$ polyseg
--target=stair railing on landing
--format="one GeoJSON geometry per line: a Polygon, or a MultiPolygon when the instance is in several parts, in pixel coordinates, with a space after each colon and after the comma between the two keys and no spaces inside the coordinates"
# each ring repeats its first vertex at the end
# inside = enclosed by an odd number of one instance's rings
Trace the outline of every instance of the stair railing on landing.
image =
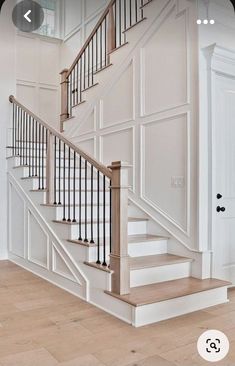
{"type": "Polygon", "coordinates": [[[63,130],[63,122],[72,115],[72,108],[83,101],[82,96],[82,92],[94,85],[94,76],[96,73],[109,65],[109,55],[112,51],[126,43],[126,36],[125,31],[143,19],[143,6],[152,0],[111,0],[92,32],[81,49],[69,70],[66,69],[61,72],[61,130],[63,130]]]}
{"type": "Polygon", "coordinates": [[[97,265],[107,268],[109,257],[110,261],[109,267],[112,272],[112,291],[119,294],[127,294],[130,290],[130,276],[128,250],[128,166],[121,162],[113,162],[108,168],[73,144],[57,131],[31,112],[14,98],[10,95],[9,100],[13,104],[12,141],[11,151],[13,156],[18,158],[20,166],[28,168],[28,177],[38,179],[38,191],[46,191],[46,204],[63,207],[61,222],[78,225],[78,242],[83,243],[97,244],[97,265]]]}

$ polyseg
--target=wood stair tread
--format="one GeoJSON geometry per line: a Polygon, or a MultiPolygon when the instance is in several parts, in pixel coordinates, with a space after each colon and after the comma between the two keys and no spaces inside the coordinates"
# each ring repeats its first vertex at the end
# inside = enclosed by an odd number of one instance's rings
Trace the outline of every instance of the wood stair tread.
{"type": "Polygon", "coordinates": [[[191,277],[181,279],[168,281],[154,284],[131,288],[130,294],[126,295],[120,295],[113,293],[109,291],[104,292],[127,303],[136,307],[155,303],[160,302],[193,294],[217,288],[231,285],[231,282],[214,279],[208,279],[202,280],[191,277]]]}
{"type": "Polygon", "coordinates": [[[128,238],[128,242],[129,244],[133,244],[145,242],[158,241],[162,240],[166,240],[169,238],[162,236],[146,234],[138,234],[136,235],[129,235],[128,238]]]}
{"type": "MultiPolygon", "coordinates": [[[[72,222],[70,222],[61,220],[53,220],[53,222],[61,224],[74,225],[79,225],[79,221],[75,222],[70,221],[72,222]]],[[[128,222],[134,222],[145,221],[148,219],[132,218],[128,218],[128,222]]],[[[94,224],[98,222],[95,218],[93,221],[94,224]]],[[[87,220],[87,224],[89,224],[92,222],[89,220],[87,220]]],[[[100,225],[103,221],[102,218],[100,218],[100,225]]],[[[82,221],[83,225],[85,222],[86,221],[82,221]]],[[[109,222],[108,218],[106,221],[107,222],[109,222]]]]}
{"type": "Polygon", "coordinates": [[[162,254],[146,256],[134,257],[130,257],[130,266],[131,270],[135,270],[154,267],[158,267],[167,265],[171,265],[179,263],[192,262],[192,259],[190,258],[183,257],[169,254],[165,253],[167,254],[162,254]]]}

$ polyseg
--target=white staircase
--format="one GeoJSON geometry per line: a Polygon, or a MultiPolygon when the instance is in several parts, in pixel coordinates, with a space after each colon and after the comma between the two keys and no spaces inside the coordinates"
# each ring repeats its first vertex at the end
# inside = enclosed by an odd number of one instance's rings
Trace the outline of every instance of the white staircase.
{"type": "MultiPolygon", "coordinates": [[[[130,257],[130,293],[124,296],[112,291],[112,281],[113,271],[109,269],[110,239],[110,189],[97,193],[100,182],[92,173],[90,167],[86,171],[83,163],[81,170],[77,164],[72,172],[67,148],[65,156],[55,143],[55,187],[56,204],[48,203],[47,174],[46,144],[40,141],[28,142],[27,138],[32,137],[32,132],[26,132],[26,141],[22,141],[24,134],[14,136],[14,128],[19,129],[13,125],[13,141],[18,147],[9,149],[8,168],[9,177],[10,233],[9,259],[74,294],[135,326],[140,326],[219,304],[227,301],[227,289],[230,283],[214,279],[192,278],[195,255],[181,256],[169,250],[168,240],[170,235],[162,235],[156,227],[155,234],[150,226],[151,218],[138,209],[129,200],[128,213],[128,253],[130,257]],[[23,208],[26,219],[27,244],[22,251],[22,243],[13,240],[12,216],[18,211],[16,194],[23,202],[23,208]],[[39,168],[41,173],[40,190],[38,177],[29,170],[39,168]],[[93,229],[94,234],[93,241],[83,240],[93,229]],[[19,143],[27,151],[22,162],[22,148],[19,153],[19,143]],[[100,238],[95,237],[99,229],[106,234],[100,238]],[[99,199],[103,202],[104,196],[106,204],[99,208],[99,199]],[[63,205],[57,203],[63,198],[63,205]],[[40,228],[44,235],[39,234],[40,228]],[[33,168],[28,166],[33,162],[33,168]],[[78,217],[84,218],[79,221],[78,217]]],[[[164,10],[169,2],[162,0],[147,2],[143,8],[145,17],[125,31],[126,42],[109,54],[110,64],[95,73],[93,85],[82,90],[82,100],[72,108],[72,114],[76,116],[76,121],[82,123],[98,95],[102,92],[103,85],[107,83],[123,60],[135,46],[144,32],[152,25],[156,17],[164,17],[164,10]]],[[[71,114],[63,124],[67,136],[73,136],[75,118],[71,114]]],[[[37,117],[33,115],[12,97],[11,102],[37,122],[37,117]]],[[[54,131],[44,123],[43,125],[53,135],[54,131]]],[[[63,138],[56,132],[57,139],[63,138]]],[[[38,118],[38,124],[43,122],[38,118]]],[[[16,227],[16,231],[21,229],[16,227]]]]}
{"type": "MultiPolygon", "coordinates": [[[[77,270],[85,278],[84,285],[86,291],[81,292],[76,290],[81,284],[75,284],[72,277],[73,287],[69,288],[61,282],[58,272],[52,282],[72,292],[88,301],[135,326],[140,326],[197,310],[227,301],[227,282],[211,279],[200,280],[191,277],[192,259],[170,254],[167,247],[168,237],[148,234],[148,223],[150,219],[144,216],[134,217],[129,216],[128,225],[128,250],[130,257],[130,276],[131,290],[129,295],[118,295],[111,292],[111,282],[112,270],[96,263],[97,253],[97,243],[88,243],[78,240],[79,232],[78,223],[62,221],[63,209],[60,205],[46,205],[46,190],[37,190],[38,181],[36,177],[28,178],[29,168],[19,165],[19,157],[8,157],[8,169],[11,180],[16,185],[22,189],[41,217],[46,221],[48,228],[58,239],[60,246],[76,266],[77,270]]],[[[16,263],[51,281],[51,277],[46,273],[41,273],[39,266],[31,261],[28,255],[23,259],[15,255],[10,249],[9,258],[16,263]]],[[[106,254],[108,252],[109,240],[108,234],[110,226],[107,224],[106,254]]],[[[88,226],[91,212],[88,201],[88,226]]],[[[129,211],[133,214],[134,209],[129,202],[129,211]]],[[[99,250],[103,253],[103,245],[101,241],[99,250]]],[[[109,262],[109,255],[107,254],[106,259],[107,265],[109,262]]],[[[84,233],[84,223],[82,223],[82,236],[84,233]]],[[[84,203],[81,210],[85,209],[84,203]]],[[[67,261],[62,255],[62,260],[67,261]]]]}

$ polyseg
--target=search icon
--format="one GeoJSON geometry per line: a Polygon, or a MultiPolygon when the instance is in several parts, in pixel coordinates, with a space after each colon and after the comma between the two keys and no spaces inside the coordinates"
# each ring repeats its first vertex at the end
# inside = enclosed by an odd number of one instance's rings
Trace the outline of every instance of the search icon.
{"type": "Polygon", "coordinates": [[[210,344],[210,348],[213,349],[217,350],[216,344],[213,342],[210,344]]]}

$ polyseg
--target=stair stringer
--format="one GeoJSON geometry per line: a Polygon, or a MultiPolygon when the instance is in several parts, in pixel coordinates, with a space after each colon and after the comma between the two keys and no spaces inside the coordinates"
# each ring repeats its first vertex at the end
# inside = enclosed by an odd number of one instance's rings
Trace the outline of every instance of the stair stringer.
{"type": "MultiPolygon", "coordinates": [[[[8,233],[9,231],[8,259],[25,269],[88,302],[128,323],[132,324],[133,314],[132,306],[121,301],[110,297],[105,291],[111,291],[111,273],[87,266],[84,262],[89,261],[95,249],[67,242],[66,234],[63,238],[58,235],[56,227],[59,226],[46,217],[45,213],[46,207],[42,205],[45,201],[46,192],[33,192],[28,180],[21,179],[24,168],[19,167],[14,169],[16,158],[8,158],[8,184],[9,208],[11,205],[11,186],[23,200],[24,210],[24,217],[27,218],[29,211],[33,213],[34,218],[43,230],[49,239],[48,251],[49,259],[44,267],[28,256],[28,242],[24,251],[24,255],[17,254],[12,250],[11,239],[11,221],[10,208],[8,213],[9,221],[8,233]],[[54,249],[69,270],[69,274],[65,274],[55,268],[55,261],[52,253],[54,249]]],[[[28,225],[26,222],[25,227],[25,239],[28,241],[28,225]]]]}
{"type": "MultiPolygon", "coordinates": [[[[23,256],[16,255],[12,248],[10,226],[9,229],[9,259],[20,265],[22,265],[28,269],[29,269],[38,275],[61,287],[66,287],[67,290],[74,293],[80,297],[86,300],[88,296],[87,291],[87,279],[78,266],[61,241],[57,236],[55,232],[52,231],[50,226],[41,214],[38,208],[25,191],[22,184],[12,172],[8,172],[9,200],[11,202],[11,192],[10,194],[11,187],[20,195],[24,202],[25,219],[25,248],[23,256]],[[43,231],[47,239],[48,248],[47,252],[46,265],[44,266],[39,264],[36,259],[30,258],[29,251],[31,243],[29,243],[29,221],[27,217],[32,214],[34,219],[43,231]],[[55,248],[71,274],[71,278],[69,278],[60,274],[56,273],[53,263],[53,247],[55,248]],[[70,284],[72,276],[74,285],[70,284]]],[[[11,222],[10,212],[11,208],[9,208],[9,222],[11,222]]],[[[9,206],[12,204],[9,201],[9,206]]]]}

